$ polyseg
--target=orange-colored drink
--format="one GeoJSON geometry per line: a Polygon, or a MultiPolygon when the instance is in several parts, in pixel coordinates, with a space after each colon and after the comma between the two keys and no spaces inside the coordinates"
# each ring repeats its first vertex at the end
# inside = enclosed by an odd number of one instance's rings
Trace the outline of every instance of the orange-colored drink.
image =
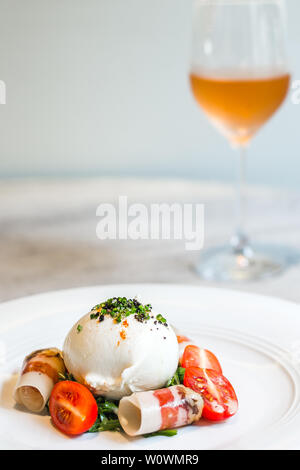
{"type": "Polygon", "coordinates": [[[275,112],[283,102],[288,92],[291,75],[287,74],[265,78],[242,79],[212,78],[191,74],[190,79],[193,92],[196,100],[214,123],[230,140],[233,144],[245,144],[258,130],[275,112]]]}

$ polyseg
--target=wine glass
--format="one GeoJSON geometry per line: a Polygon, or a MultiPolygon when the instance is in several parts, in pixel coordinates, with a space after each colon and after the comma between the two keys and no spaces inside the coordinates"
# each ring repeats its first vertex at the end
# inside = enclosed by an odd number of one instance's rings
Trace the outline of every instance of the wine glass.
{"type": "Polygon", "coordinates": [[[203,278],[211,280],[254,280],[281,272],[287,261],[287,254],[277,248],[251,244],[244,228],[245,204],[245,170],[246,150],[251,140],[257,132],[274,114],[286,98],[290,82],[286,49],[286,38],[284,1],[278,0],[197,0],[194,6],[192,56],[190,74],[191,87],[194,97],[208,118],[239,152],[239,176],[237,186],[237,223],[236,230],[227,247],[220,247],[204,252],[196,266],[197,271],[203,278]]]}

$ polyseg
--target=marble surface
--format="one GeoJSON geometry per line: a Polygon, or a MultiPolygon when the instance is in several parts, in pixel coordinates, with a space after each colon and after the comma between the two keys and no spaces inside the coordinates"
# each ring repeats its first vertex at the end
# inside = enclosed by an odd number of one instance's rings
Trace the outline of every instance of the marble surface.
{"type": "MultiPolygon", "coordinates": [[[[97,218],[96,209],[99,204],[105,202],[116,203],[119,195],[127,195],[129,201],[148,204],[152,202],[196,202],[205,204],[205,247],[226,243],[234,227],[233,190],[229,185],[212,182],[177,180],[105,179],[97,178],[70,180],[19,180],[0,182],[1,228],[0,301],[51,290],[99,284],[142,282],[179,283],[198,285],[214,285],[284,298],[300,303],[300,265],[293,266],[280,276],[263,281],[238,284],[218,284],[201,281],[191,267],[200,254],[186,250],[183,241],[131,241],[99,240],[96,235],[97,218]]],[[[287,245],[300,251],[300,193],[260,187],[249,187],[248,220],[248,230],[253,240],[287,245]]]]}

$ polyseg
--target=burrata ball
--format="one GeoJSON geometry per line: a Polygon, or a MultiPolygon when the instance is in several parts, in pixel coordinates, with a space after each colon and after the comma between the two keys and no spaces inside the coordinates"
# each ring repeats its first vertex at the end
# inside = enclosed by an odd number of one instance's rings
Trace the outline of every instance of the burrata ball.
{"type": "Polygon", "coordinates": [[[130,315],[118,322],[108,314],[101,320],[92,318],[89,313],[76,322],[66,337],[63,348],[64,361],[67,368],[77,381],[87,386],[94,395],[102,395],[112,399],[120,399],[135,392],[158,389],[164,387],[177,370],[179,353],[177,339],[172,327],[166,322],[162,323],[158,321],[155,314],[151,312],[150,319],[141,321],[134,315],[130,315]]]}

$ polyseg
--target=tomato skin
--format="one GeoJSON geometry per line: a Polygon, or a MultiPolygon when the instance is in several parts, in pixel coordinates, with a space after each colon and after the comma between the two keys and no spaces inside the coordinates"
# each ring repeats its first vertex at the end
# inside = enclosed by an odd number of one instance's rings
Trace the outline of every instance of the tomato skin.
{"type": "Polygon", "coordinates": [[[196,392],[200,393],[204,401],[202,416],[208,420],[213,421],[223,421],[234,415],[238,409],[238,401],[234,389],[228,380],[222,375],[213,370],[194,367],[190,367],[185,370],[184,383],[186,387],[190,388],[196,392]]]}
{"type": "Polygon", "coordinates": [[[205,349],[199,347],[195,345],[188,345],[185,349],[183,354],[181,363],[182,367],[186,368],[193,367],[197,367],[205,369],[210,369],[214,370],[220,374],[222,374],[222,369],[220,364],[216,356],[211,352],[205,349]]]}
{"type": "Polygon", "coordinates": [[[177,335],[177,340],[178,344],[180,344],[186,342],[190,342],[191,340],[185,336],[181,335],[177,335]]]}
{"type": "Polygon", "coordinates": [[[68,435],[72,436],[81,434],[87,431],[96,421],[98,414],[98,408],[97,403],[91,392],[83,385],[79,383],[71,381],[62,381],[57,383],[56,383],[51,393],[49,403],[49,411],[54,424],[59,430],[68,435]]]}

